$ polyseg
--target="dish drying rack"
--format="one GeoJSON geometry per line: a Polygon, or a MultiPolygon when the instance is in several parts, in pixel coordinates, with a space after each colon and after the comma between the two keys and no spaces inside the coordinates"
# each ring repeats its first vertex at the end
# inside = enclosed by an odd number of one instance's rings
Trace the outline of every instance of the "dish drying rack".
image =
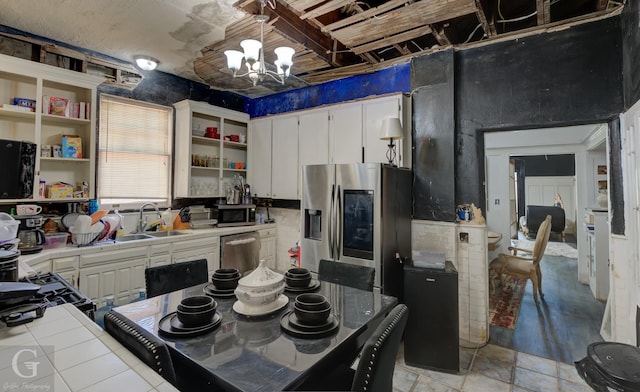
{"type": "Polygon", "coordinates": [[[97,243],[110,243],[115,242],[109,238],[107,230],[103,230],[98,233],[93,232],[85,233],[74,233],[70,227],[71,238],[73,245],[80,247],[93,245],[97,243]]]}

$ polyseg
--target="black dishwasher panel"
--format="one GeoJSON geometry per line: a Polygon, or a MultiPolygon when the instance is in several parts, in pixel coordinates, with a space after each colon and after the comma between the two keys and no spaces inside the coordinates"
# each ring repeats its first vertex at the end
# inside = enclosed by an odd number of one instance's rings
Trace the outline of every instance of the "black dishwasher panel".
{"type": "Polygon", "coordinates": [[[410,262],[404,267],[404,300],[409,309],[409,316],[404,335],[404,353],[406,365],[452,373],[459,373],[458,273],[452,263],[447,261],[444,269],[414,267],[410,262]]]}

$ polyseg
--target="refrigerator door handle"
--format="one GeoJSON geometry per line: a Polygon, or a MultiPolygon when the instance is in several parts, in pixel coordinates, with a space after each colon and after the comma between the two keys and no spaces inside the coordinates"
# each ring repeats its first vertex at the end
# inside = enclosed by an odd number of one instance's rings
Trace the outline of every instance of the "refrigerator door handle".
{"type": "Polygon", "coordinates": [[[335,183],[331,190],[331,198],[329,214],[328,219],[329,217],[328,228],[328,237],[329,255],[331,259],[334,259],[334,226],[333,228],[335,219],[334,215],[335,201],[335,183]]]}
{"type": "Polygon", "coordinates": [[[342,216],[343,218],[342,209],[341,187],[342,186],[338,185],[337,196],[336,194],[337,199],[336,231],[335,239],[336,245],[336,259],[341,258],[341,250],[342,246],[341,241],[342,237],[343,223],[342,216]]]}

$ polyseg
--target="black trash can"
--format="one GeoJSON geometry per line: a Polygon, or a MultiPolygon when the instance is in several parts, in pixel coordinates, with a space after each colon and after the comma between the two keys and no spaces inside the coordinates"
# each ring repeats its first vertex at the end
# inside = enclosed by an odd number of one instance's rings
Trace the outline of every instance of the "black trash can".
{"type": "Polygon", "coordinates": [[[601,392],[617,391],[634,392],[640,392],[640,348],[631,345],[613,342],[598,342],[590,344],[587,348],[587,356],[581,360],[574,363],[579,375],[586,381],[595,391],[601,392]]]}

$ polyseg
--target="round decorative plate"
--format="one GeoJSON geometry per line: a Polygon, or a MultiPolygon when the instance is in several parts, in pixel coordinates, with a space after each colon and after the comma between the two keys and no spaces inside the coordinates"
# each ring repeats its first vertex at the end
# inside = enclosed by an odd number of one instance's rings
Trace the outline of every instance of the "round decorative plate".
{"type": "Polygon", "coordinates": [[[287,305],[289,301],[288,297],[282,294],[274,301],[270,304],[263,306],[255,307],[257,306],[249,306],[243,303],[238,300],[233,305],[233,310],[242,315],[249,316],[260,316],[269,314],[277,311],[281,309],[287,305]]]}
{"type": "Polygon", "coordinates": [[[300,338],[311,338],[315,339],[329,336],[335,333],[338,329],[340,325],[338,320],[332,315],[329,316],[328,320],[331,321],[328,325],[321,330],[313,331],[309,331],[301,330],[291,324],[290,319],[290,314],[294,312],[286,312],[281,318],[280,324],[283,331],[289,335],[300,338]]]}
{"type": "Polygon", "coordinates": [[[177,318],[176,311],[163,317],[160,321],[158,327],[158,333],[164,337],[177,338],[189,338],[196,337],[209,332],[221,325],[222,317],[216,312],[211,322],[205,325],[198,327],[184,327],[177,318]]]}
{"type": "Polygon", "coordinates": [[[320,287],[320,283],[317,279],[312,279],[309,284],[308,286],[302,287],[293,287],[285,285],[285,291],[291,293],[296,293],[298,294],[303,293],[312,292],[316,290],[320,287]]]}
{"type": "Polygon", "coordinates": [[[234,289],[222,290],[216,289],[214,285],[210,283],[203,288],[203,292],[207,295],[217,298],[230,298],[235,297],[234,289]]]}

